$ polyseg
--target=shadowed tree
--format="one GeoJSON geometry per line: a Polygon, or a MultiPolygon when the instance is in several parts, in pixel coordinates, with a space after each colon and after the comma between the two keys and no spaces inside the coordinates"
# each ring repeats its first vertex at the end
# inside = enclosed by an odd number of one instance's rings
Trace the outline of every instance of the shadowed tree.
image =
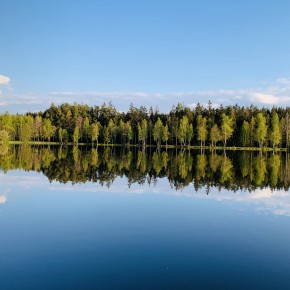
{"type": "Polygon", "coordinates": [[[168,125],[166,124],[163,128],[162,137],[162,141],[166,143],[166,147],[167,145],[167,143],[169,138],[169,134],[168,125]]]}
{"type": "Polygon", "coordinates": [[[58,130],[58,138],[60,143],[62,144],[63,142],[63,130],[64,129],[60,128],[58,130]]]}
{"type": "Polygon", "coordinates": [[[258,113],[256,117],[256,127],[254,136],[256,141],[258,142],[260,148],[262,147],[266,139],[267,133],[267,129],[266,120],[262,113],[258,113]]]}
{"type": "Polygon", "coordinates": [[[80,133],[79,128],[77,125],[74,130],[73,138],[73,142],[76,144],[78,144],[78,142],[80,137],[80,133]]]}
{"type": "Polygon", "coordinates": [[[86,143],[88,143],[88,137],[89,133],[90,125],[88,117],[85,117],[83,125],[84,133],[85,133],[86,143]]]}
{"type": "Polygon", "coordinates": [[[250,124],[246,121],[244,119],[243,124],[240,131],[240,144],[243,146],[249,146],[250,142],[250,124]]]}
{"type": "Polygon", "coordinates": [[[274,149],[274,147],[279,145],[281,140],[281,135],[279,125],[279,118],[277,113],[275,111],[271,119],[271,128],[270,139],[274,149]]]}
{"type": "Polygon", "coordinates": [[[190,124],[188,129],[187,132],[186,138],[188,141],[188,145],[190,146],[191,144],[191,140],[193,139],[194,133],[193,126],[194,125],[190,124]]]}

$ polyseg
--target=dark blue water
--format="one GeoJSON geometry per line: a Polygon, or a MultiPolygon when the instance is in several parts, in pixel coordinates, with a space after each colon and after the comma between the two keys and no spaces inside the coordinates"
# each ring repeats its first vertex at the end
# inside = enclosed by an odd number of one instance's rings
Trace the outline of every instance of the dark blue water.
{"type": "Polygon", "coordinates": [[[0,172],[0,289],[290,289],[290,199],[287,192],[272,192],[266,189],[250,193],[246,192],[212,191],[207,195],[201,190],[197,194],[191,186],[179,192],[169,187],[168,182],[162,179],[155,186],[137,185],[128,188],[126,180],[120,178],[109,188],[91,183],[80,185],[62,185],[55,182],[51,184],[40,174],[27,172],[13,171],[5,175],[0,172]]]}

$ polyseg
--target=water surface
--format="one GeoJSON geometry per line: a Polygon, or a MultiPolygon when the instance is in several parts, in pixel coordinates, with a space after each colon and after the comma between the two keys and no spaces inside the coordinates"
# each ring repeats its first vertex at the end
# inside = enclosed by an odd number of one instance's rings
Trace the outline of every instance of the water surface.
{"type": "Polygon", "coordinates": [[[80,148],[63,148],[15,147],[0,156],[0,232],[0,273],[1,289],[290,289],[290,199],[288,191],[288,156],[281,154],[260,155],[256,153],[190,152],[143,152],[139,150],[123,150],[80,148]]]}

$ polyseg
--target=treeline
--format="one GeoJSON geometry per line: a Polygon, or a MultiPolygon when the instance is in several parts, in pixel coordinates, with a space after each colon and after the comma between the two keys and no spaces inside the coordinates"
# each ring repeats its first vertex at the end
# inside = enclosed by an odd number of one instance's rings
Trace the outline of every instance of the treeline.
{"type": "Polygon", "coordinates": [[[66,103],[58,106],[52,104],[50,108],[43,112],[12,115],[8,113],[0,115],[0,142],[6,142],[10,140],[26,142],[33,141],[39,141],[67,143],[71,142],[75,143],[114,144],[156,145],[195,146],[206,146],[265,147],[274,147],[289,148],[290,142],[290,108],[273,107],[260,109],[254,106],[247,107],[231,106],[214,108],[210,102],[207,107],[198,105],[193,110],[181,104],[175,105],[168,114],[160,113],[157,109],[153,110],[152,106],[148,111],[145,107],[136,108],[132,104],[127,112],[118,112],[112,104],[92,107],[77,104],[71,105],[66,103]]]}
{"type": "Polygon", "coordinates": [[[143,150],[128,148],[104,147],[97,148],[81,146],[31,146],[27,145],[17,146],[2,145],[0,149],[0,169],[7,171],[17,169],[32,170],[43,173],[52,181],[56,180],[62,183],[70,182],[75,183],[96,182],[108,187],[119,177],[126,177],[129,185],[136,183],[141,184],[147,183],[154,184],[161,178],[166,177],[173,188],[180,189],[191,185],[197,190],[206,187],[209,191],[211,187],[224,188],[233,191],[246,189],[250,192],[258,188],[265,188],[289,190],[290,182],[290,156],[286,152],[275,154],[271,152],[262,153],[247,151],[232,151],[225,154],[222,149],[218,154],[215,150],[207,153],[199,150],[176,150],[172,149],[164,150],[143,150]]]}

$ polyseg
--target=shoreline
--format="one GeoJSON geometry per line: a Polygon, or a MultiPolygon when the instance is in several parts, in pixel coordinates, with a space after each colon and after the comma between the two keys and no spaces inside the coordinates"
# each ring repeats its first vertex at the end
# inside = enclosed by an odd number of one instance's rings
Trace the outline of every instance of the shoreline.
{"type": "Polygon", "coordinates": [[[20,141],[8,141],[10,142],[2,143],[0,142],[1,145],[7,144],[8,145],[43,145],[48,146],[52,145],[59,146],[75,146],[100,147],[129,147],[144,148],[177,149],[192,150],[190,149],[197,150],[215,150],[238,151],[258,151],[267,152],[271,151],[276,152],[288,152],[287,148],[283,148],[261,147],[263,148],[255,147],[245,147],[227,146],[229,147],[219,146],[214,147],[212,146],[204,146],[188,145],[184,146],[180,145],[159,145],[161,146],[153,145],[145,145],[145,146],[138,144],[106,144],[100,143],[97,145],[94,143],[84,143],[80,142],[76,144],[72,142],[63,143],[59,142],[35,141],[30,141],[26,142],[20,141]]]}

